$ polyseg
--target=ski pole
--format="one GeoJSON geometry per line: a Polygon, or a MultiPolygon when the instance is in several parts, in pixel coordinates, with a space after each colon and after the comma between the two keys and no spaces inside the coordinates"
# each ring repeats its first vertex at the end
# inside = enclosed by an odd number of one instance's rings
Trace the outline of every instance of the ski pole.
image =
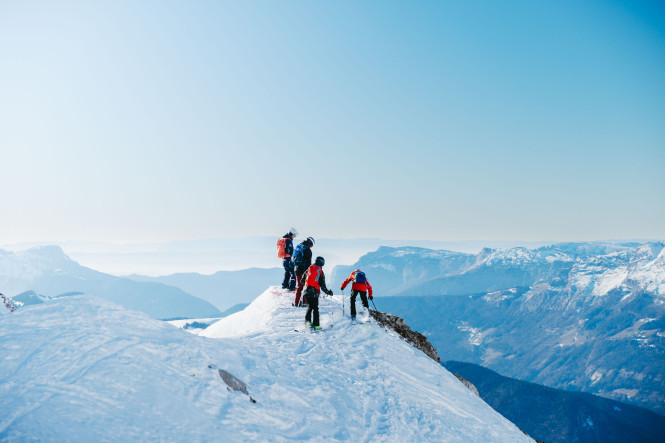
{"type": "Polygon", "coordinates": [[[343,309],[343,317],[344,319],[345,311],[345,302],[344,298],[345,298],[344,294],[344,290],[342,288],[342,293],[343,309]]]}
{"type": "Polygon", "coordinates": [[[373,302],[372,303],[376,312],[377,311],[379,310],[377,309],[375,304],[373,300],[373,298],[369,300],[373,302]]]}
{"type": "Polygon", "coordinates": [[[331,324],[331,328],[334,328],[334,300],[332,294],[330,297],[331,300],[330,307],[331,324]]]}

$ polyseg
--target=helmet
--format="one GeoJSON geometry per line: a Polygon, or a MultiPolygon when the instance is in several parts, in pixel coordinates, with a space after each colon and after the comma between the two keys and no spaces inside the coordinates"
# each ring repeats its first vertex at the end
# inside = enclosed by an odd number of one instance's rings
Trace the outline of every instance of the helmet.
{"type": "Polygon", "coordinates": [[[313,237],[308,237],[307,240],[310,244],[311,242],[312,247],[315,243],[315,241],[313,237]]]}
{"type": "Polygon", "coordinates": [[[325,262],[325,259],[323,257],[319,256],[315,259],[315,264],[319,266],[324,266],[325,262]]]}
{"type": "Polygon", "coordinates": [[[292,227],[289,232],[289,234],[293,235],[294,237],[298,235],[298,231],[293,227],[292,227]]]}

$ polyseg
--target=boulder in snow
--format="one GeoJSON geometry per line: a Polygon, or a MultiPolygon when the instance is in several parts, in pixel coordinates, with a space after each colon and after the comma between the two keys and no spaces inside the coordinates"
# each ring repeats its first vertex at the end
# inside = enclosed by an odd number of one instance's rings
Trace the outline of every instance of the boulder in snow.
{"type": "MultiPolygon", "coordinates": [[[[227,371],[223,370],[224,369],[219,369],[218,371],[222,380],[226,383],[229,388],[234,390],[239,391],[249,396],[246,384],[242,381],[227,371]]],[[[250,395],[250,401],[255,404],[256,402],[250,395]]]]}

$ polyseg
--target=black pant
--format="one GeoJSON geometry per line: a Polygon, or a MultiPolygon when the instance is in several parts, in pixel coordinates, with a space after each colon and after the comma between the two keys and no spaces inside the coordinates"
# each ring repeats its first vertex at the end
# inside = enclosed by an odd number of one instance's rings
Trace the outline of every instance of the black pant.
{"type": "Polygon", "coordinates": [[[283,258],[283,265],[285,273],[284,272],[284,277],[282,285],[282,288],[292,290],[296,289],[296,276],[294,270],[294,266],[290,258],[283,258]]]}
{"type": "Polygon", "coordinates": [[[351,316],[354,317],[356,316],[356,309],[355,304],[356,296],[360,294],[362,304],[365,308],[369,309],[368,304],[367,295],[366,297],[367,292],[365,291],[354,290],[352,289],[350,298],[351,310],[351,316]]]}
{"type": "Polygon", "coordinates": [[[308,303],[308,307],[305,320],[308,322],[312,321],[312,326],[314,327],[319,326],[319,311],[318,307],[319,299],[319,294],[316,289],[311,287],[307,287],[304,293],[304,295],[308,303]],[[312,312],[313,314],[313,321],[312,318],[312,312]]]}

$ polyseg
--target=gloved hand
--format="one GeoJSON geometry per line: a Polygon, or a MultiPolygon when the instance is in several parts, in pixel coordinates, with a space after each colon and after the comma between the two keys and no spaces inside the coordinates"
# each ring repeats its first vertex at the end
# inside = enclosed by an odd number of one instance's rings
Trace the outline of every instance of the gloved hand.
{"type": "Polygon", "coordinates": [[[325,293],[327,293],[327,295],[331,296],[333,295],[333,291],[331,290],[329,290],[325,293]]]}
{"type": "Polygon", "coordinates": [[[371,295],[367,296],[369,297],[369,300],[373,300],[373,296],[371,295]]]}

